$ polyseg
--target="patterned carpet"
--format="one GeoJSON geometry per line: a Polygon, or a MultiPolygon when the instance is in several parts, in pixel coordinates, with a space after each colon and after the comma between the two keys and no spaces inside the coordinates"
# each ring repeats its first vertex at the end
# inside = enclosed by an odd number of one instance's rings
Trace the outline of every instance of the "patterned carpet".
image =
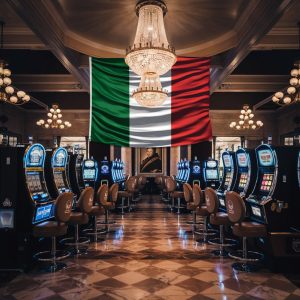
{"type": "Polygon", "coordinates": [[[136,212],[126,213],[123,217],[119,215],[112,216],[118,223],[111,228],[117,231],[113,234],[107,235],[105,241],[91,244],[88,254],[66,260],[68,268],[54,274],[47,274],[36,271],[19,275],[0,289],[0,299],[20,299],[25,300],[42,299],[46,300],[55,299],[154,299],[204,299],[287,299],[291,300],[300,299],[300,289],[282,274],[276,274],[264,269],[251,274],[233,272],[231,266],[233,260],[215,258],[211,256],[210,251],[214,248],[194,241],[193,235],[188,232],[191,228],[184,223],[192,216],[188,215],[178,216],[167,211],[158,197],[144,196],[136,212]]]}

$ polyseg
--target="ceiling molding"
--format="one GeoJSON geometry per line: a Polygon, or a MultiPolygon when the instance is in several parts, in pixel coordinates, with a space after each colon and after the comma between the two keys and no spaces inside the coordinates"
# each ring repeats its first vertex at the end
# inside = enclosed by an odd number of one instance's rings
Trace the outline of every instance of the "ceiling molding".
{"type": "Polygon", "coordinates": [[[268,0],[262,1],[251,1],[241,15],[235,27],[239,37],[239,42],[236,48],[229,50],[225,57],[225,64],[223,69],[215,69],[211,76],[211,94],[218,89],[218,88],[226,78],[240,63],[250,52],[252,47],[259,42],[259,41],[271,28],[293,2],[293,0],[280,0],[276,1],[268,0]]]}
{"type": "Polygon", "coordinates": [[[80,82],[74,78],[74,76],[70,74],[24,74],[20,75],[13,75],[12,78],[15,83],[19,89],[25,90],[29,92],[88,92],[88,89],[82,88],[80,82]]]}
{"type": "Polygon", "coordinates": [[[282,89],[286,84],[289,79],[289,75],[229,75],[221,85],[215,92],[255,92],[253,93],[262,92],[268,92],[273,93],[274,91],[282,89]]]}
{"type": "Polygon", "coordinates": [[[47,45],[52,52],[69,72],[77,79],[84,88],[89,89],[89,76],[87,76],[86,72],[79,68],[80,54],[66,47],[65,47],[63,39],[64,34],[63,29],[63,21],[56,12],[55,5],[50,1],[41,1],[29,0],[25,1],[21,0],[7,0],[8,2],[29,27],[40,39],[43,43],[47,45]]]}

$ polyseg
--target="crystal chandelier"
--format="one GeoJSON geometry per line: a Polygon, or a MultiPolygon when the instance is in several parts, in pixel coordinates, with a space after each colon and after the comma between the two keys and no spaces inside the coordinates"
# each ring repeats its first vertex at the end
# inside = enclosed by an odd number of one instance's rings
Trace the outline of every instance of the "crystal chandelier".
{"type": "Polygon", "coordinates": [[[58,106],[57,104],[53,104],[52,107],[47,114],[48,119],[46,121],[42,119],[36,122],[37,125],[42,127],[45,128],[50,129],[48,128],[59,129],[69,128],[71,127],[71,123],[68,121],[62,121],[62,116],[61,111],[58,106]]]}
{"type": "Polygon", "coordinates": [[[243,107],[243,108],[239,117],[240,120],[237,122],[231,122],[229,126],[231,128],[233,128],[239,130],[245,130],[250,129],[254,130],[262,127],[263,126],[263,122],[259,120],[255,122],[253,119],[254,117],[254,115],[252,111],[249,107],[249,105],[245,104],[243,107]]]}
{"type": "MultiPolygon", "coordinates": [[[[282,91],[279,91],[274,94],[272,98],[272,101],[277,104],[281,106],[297,103],[300,103],[300,59],[298,59],[298,60],[294,62],[294,67],[291,71],[290,73],[291,77],[289,81],[290,86],[282,91]]],[[[299,51],[300,49],[300,23],[298,23],[299,33],[298,35],[299,39],[299,51]]]]}
{"type": "Polygon", "coordinates": [[[136,13],[139,18],[138,24],[133,46],[126,49],[126,54],[125,61],[133,72],[142,77],[139,87],[132,95],[139,104],[147,107],[151,107],[161,105],[167,97],[167,91],[163,91],[159,76],[164,74],[170,70],[176,61],[175,49],[169,45],[165,30],[163,18],[167,11],[167,8],[165,4],[162,0],[139,0],[136,6],[136,13]],[[149,80],[153,80],[156,82],[149,82],[149,80]],[[146,102],[148,98],[149,103],[146,102]]]}
{"type": "MultiPolygon", "coordinates": [[[[30,96],[28,95],[23,91],[16,91],[14,87],[12,86],[11,73],[10,69],[7,68],[8,64],[5,60],[1,59],[0,60],[0,102],[5,102],[16,105],[21,105],[30,101],[30,96]]],[[[0,22],[1,26],[1,51],[3,48],[3,36],[4,22],[0,22]]]]}

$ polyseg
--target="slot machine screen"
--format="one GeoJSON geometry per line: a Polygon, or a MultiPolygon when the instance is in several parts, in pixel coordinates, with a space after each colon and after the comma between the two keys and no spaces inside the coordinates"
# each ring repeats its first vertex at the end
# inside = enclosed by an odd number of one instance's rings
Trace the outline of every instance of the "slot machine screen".
{"type": "Polygon", "coordinates": [[[10,209],[0,209],[0,228],[6,228],[10,229],[14,228],[14,210],[10,209]]]}
{"type": "Polygon", "coordinates": [[[269,167],[274,166],[274,161],[272,151],[269,149],[263,149],[265,150],[260,150],[258,151],[259,165],[263,167],[269,167]]]}
{"type": "Polygon", "coordinates": [[[44,205],[37,208],[35,217],[34,222],[38,222],[42,220],[47,219],[51,217],[53,204],[47,204],[49,205],[44,205]]]}
{"type": "Polygon", "coordinates": [[[84,169],[83,174],[83,179],[86,180],[94,180],[96,175],[96,170],[94,169],[84,169]]]}
{"type": "Polygon", "coordinates": [[[210,170],[206,169],[206,179],[209,180],[217,180],[218,178],[218,171],[215,169],[210,170]]]}
{"type": "Polygon", "coordinates": [[[223,160],[224,166],[228,168],[229,167],[231,167],[231,160],[230,155],[226,154],[224,155],[223,156],[223,160]]]}
{"type": "Polygon", "coordinates": [[[251,205],[251,209],[254,216],[261,217],[262,215],[261,216],[261,212],[260,208],[252,206],[251,205]]]}
{"type": "Polygon", "coordinates": [[[63,173],[61,172],[55,172],[54,175],[54,180],[56,185],[58,189],[66,187],[65,186],[64,180],[63,177],[63,173]]]}
{"type": "Polygon", "coordinates": [[[68,156],[67,157],[67,152],[66,150],[62,148],[63,149],[58,149],[55,153],[54,158],[53,156],[52,166],[55,167],[64,167],[66,165],[66,161],[68,156]]]}
{"type": "Polygon", "coordinates": [[[231,172],[227,172],[225,176],[224,188],[227,189],[230,183],[232,177],[231,172]]]}
{"type": "Polygon", "coordinates": [[[262,178],[260,190],[262,192],[266,192],[267,194],[270,190],[271,189],[274,176],[274,174],[272,173],[264,173],[262,178]]]}
{"type": "Polygon", "coordinates": [[[217,162],[213,160],[209,160],[209,162],[208,160],[206,164],[207,168],[216,168],[217,166],[217,162]]]}
{"type": "Polygon", "coordinates": [[[239,183],[239,189],[244,189],[247,183],[248,179],[248,173],[241,173],[239,183]]]}
{"type": "Polygon", "coordinates": [[[194,165],[192,169],[193,170],[193,174],[200,174],[200,166],[198,165],[194,165]]]}
{"type": "Polygon", "coordinates": [[[239,167],[247,167],[248,165],[248,161],[246,153],[237,153],[237,159],[239,167]]]}
{"type": "Polygon", "coordinates": [[[96,163],[92,160],[87,160],[84,162],[84,166],[88,168],[94,168],[95,164],[96,163]]]}
{"type": "Polygon", "coordinates": [[[101,174],[109,174],[109,166],[107,164],[103,164],[101,167],[101,174]]]}
{"type": "Polygon", "coordinates": [[[31,147],[26,156],[25,157],[25,161],[26,167],[34,167],[41,166],[43,163],[44,154],[43,149],[40,145],[36,145],[32,147],[31,147]]]}

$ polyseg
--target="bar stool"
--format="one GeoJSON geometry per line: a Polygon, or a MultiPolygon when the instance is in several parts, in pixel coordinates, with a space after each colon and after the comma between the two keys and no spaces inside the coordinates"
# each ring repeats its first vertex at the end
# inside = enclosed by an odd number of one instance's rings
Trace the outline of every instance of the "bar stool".
{"type": "Polygon", "coordinates": [[[166,178],[165,176],[165,190],[168,196],[169,202],[171,202],[169,207],[171,212],[172,212],[175,205],[174,202],[174,197],[172,196],[174,191],[175,191],[176,187],[176,183],[174,181],[171,177],[167,176],[166,178]]]}
{"type": "Polygon", "coordinates": [[[105,211],[105,220],[103,224],[105,225],[105,229],[106,233],[114,233],[114,231],[110,231],[109,226],[110,225],[114,223],[115,222],[110,222],[109,217],[109,212],[114,209],[115,209],[115,198],[117,197],[118,193],[118,184],[113,184],[115,185],[112,185],[110,190],[109,190],[107,185],[102,185],[99,189],[97,193],[97,201],[104,207],[105,211]]]}
{"type": "Polygon", "coordinates": [[[231,225],[231,223],[227,214],[228,213],[218,212],[219,207],[219,203],[216,191],[209,187],[205,189],[205,197],[207,209],[210,215],[210,223],[213,225],[219,226],[219,230],[220,234],[219,238],[210,239],[208,242],[210,244],[219,246],[219,250],[216,250],[212,252],[215,256],[223,257],[227,257],[228,253],[225,249],[225,247],[233,247],[238,243],[234,239],[224,238],[224,226],[231,225]]]}
{"type": "MultiPolygon", "coordinates": [[[[121,209],[121,214],[124,215],[124,209],[130,207],[127,205],[125,205],[125,199],[128,199],[130,196],[131,198],[131,193],[128,189],[128,186],[134,184],[132,177],[129,177],[126,181],[124,185],[125,190],[123,191],[118,191],[118,199],[122,198],[121,199],[121,205],[116,208],[121,209]]],[[[126,201],[128,202],[130,200],[126,201]]]]}
{"type": "Polygon", "coordinates": [[[51,251],[45,251],[37,253],[34,256],[35,259],[42,262],[52,262],[46,267],[45,271],[51,272],[55,272],[60,270],[66,267],[66,264],[57,262],[70,256],[70,252],[64,251],[56,251],[56,237],[66,235],[68,227],[66,223],[69,219],[71,214],[73,194],[69,192],[60,194],[56,200],[54,207],[54,214],[55,220],[47,221],[38,224],[33,227],[33,236],[40,238],[41,237],[51,237],[52,243],[51,251]]]}
{"type": "Polygon", "coordinates": [[[193,233],[201,235],[204,238],[199,239],[195,240],[198,242],[205,243],[207,242],[207,237],[213,236],[217,234],[217,230],[212,229],[208,229],[208,222],[207,220],[210,214],[209,213],[206,205],[204,199],[205,198],[199,185],[195,184],[193,187],[193,198],[195,203],[195,207],[197,204],[196,211],[196,215],[202,216],[203,220],[203,225],[202,229],[195,229],[193,233]]]}
{"type": "Polygon", "coordinates": [[[187,204],[187,209],[191,211],[192,211],[192,220],[186,222],[187,224],[192,225],[193,225],[193,229],[196,224],[200,224],[200,222],[197,222],[196,217],[196,210],[199,205],[200,201],[198,202],[199,199],[195,199],[193,196],[193,189],[190,184],[184,182],[183,187],[184,198],[187,204]]]}
{"type": "Polygon", "coordinates": [[[69,218],[68,224],[75,226],[75,236],[61,240],[61,243],[67,246],[75,246],[74,251],[73,251],[75,255],[83,254],[87,253],[87,247],[82,247],[89,243],[90,239],[86,237],[79,237],[79,225],[83,225],[88,223],[89,219],[88,214],[91,212],[93,205],[94,189],[91,187],[86,187],[81,193],[77,205],[79,211],[75,211],[71,213],[70,220],[69,218]]]}
{"type": "Polygon", "coordinates": [[[138,183],[138,178],[139,177],[135,176],[130,177],[132,178],[133,184],[130,183],[128,186],[128,190],[131,194],[130,197],[126,198],[128,199],[129,212],[130,211],[137,207],[137,204],[140,199],[139,197],[135,197],[139,194],[138,183]]]}
{"type": "MultiPolygon", "coordinates": [[[[184,207],[186,206],[181,206],[181,199],[184,199],[184,192],[182,191],[177,191],[176,188],[176,180],[174,178],[170,177],[170,180],[172,180],[175,187],[175,189],[171,194],[172,199],[178,199],[177,200],[177,206],[174,207],[177,208],[177,214],[180,214],[180,209],[186,208],[184,207]]],[[[173,201],[174,204],[174,200],[173,201]]]]}
{"type": "Polygon", "coordinates": [[[234,270],[247,272],[251,272],[257,270],[258,268],[257,262],[261,261],[264,257],[262,253],[251,251],[247,251],[247,237],[256,238],[263,237],[267,236],[267,229],[265,225],[259,223],[248,221],[244,221],[246,214],[246,208],[244,200],[235,192],[230,191],[226,193],[226,205],[228,216],[230,220],[234,225],[232,226],[233,234],[243,239],[243,249],[234,252],[230,252],[229,256],[239,261],[239,262],[233,264],[232,266],[234,270]]]}

